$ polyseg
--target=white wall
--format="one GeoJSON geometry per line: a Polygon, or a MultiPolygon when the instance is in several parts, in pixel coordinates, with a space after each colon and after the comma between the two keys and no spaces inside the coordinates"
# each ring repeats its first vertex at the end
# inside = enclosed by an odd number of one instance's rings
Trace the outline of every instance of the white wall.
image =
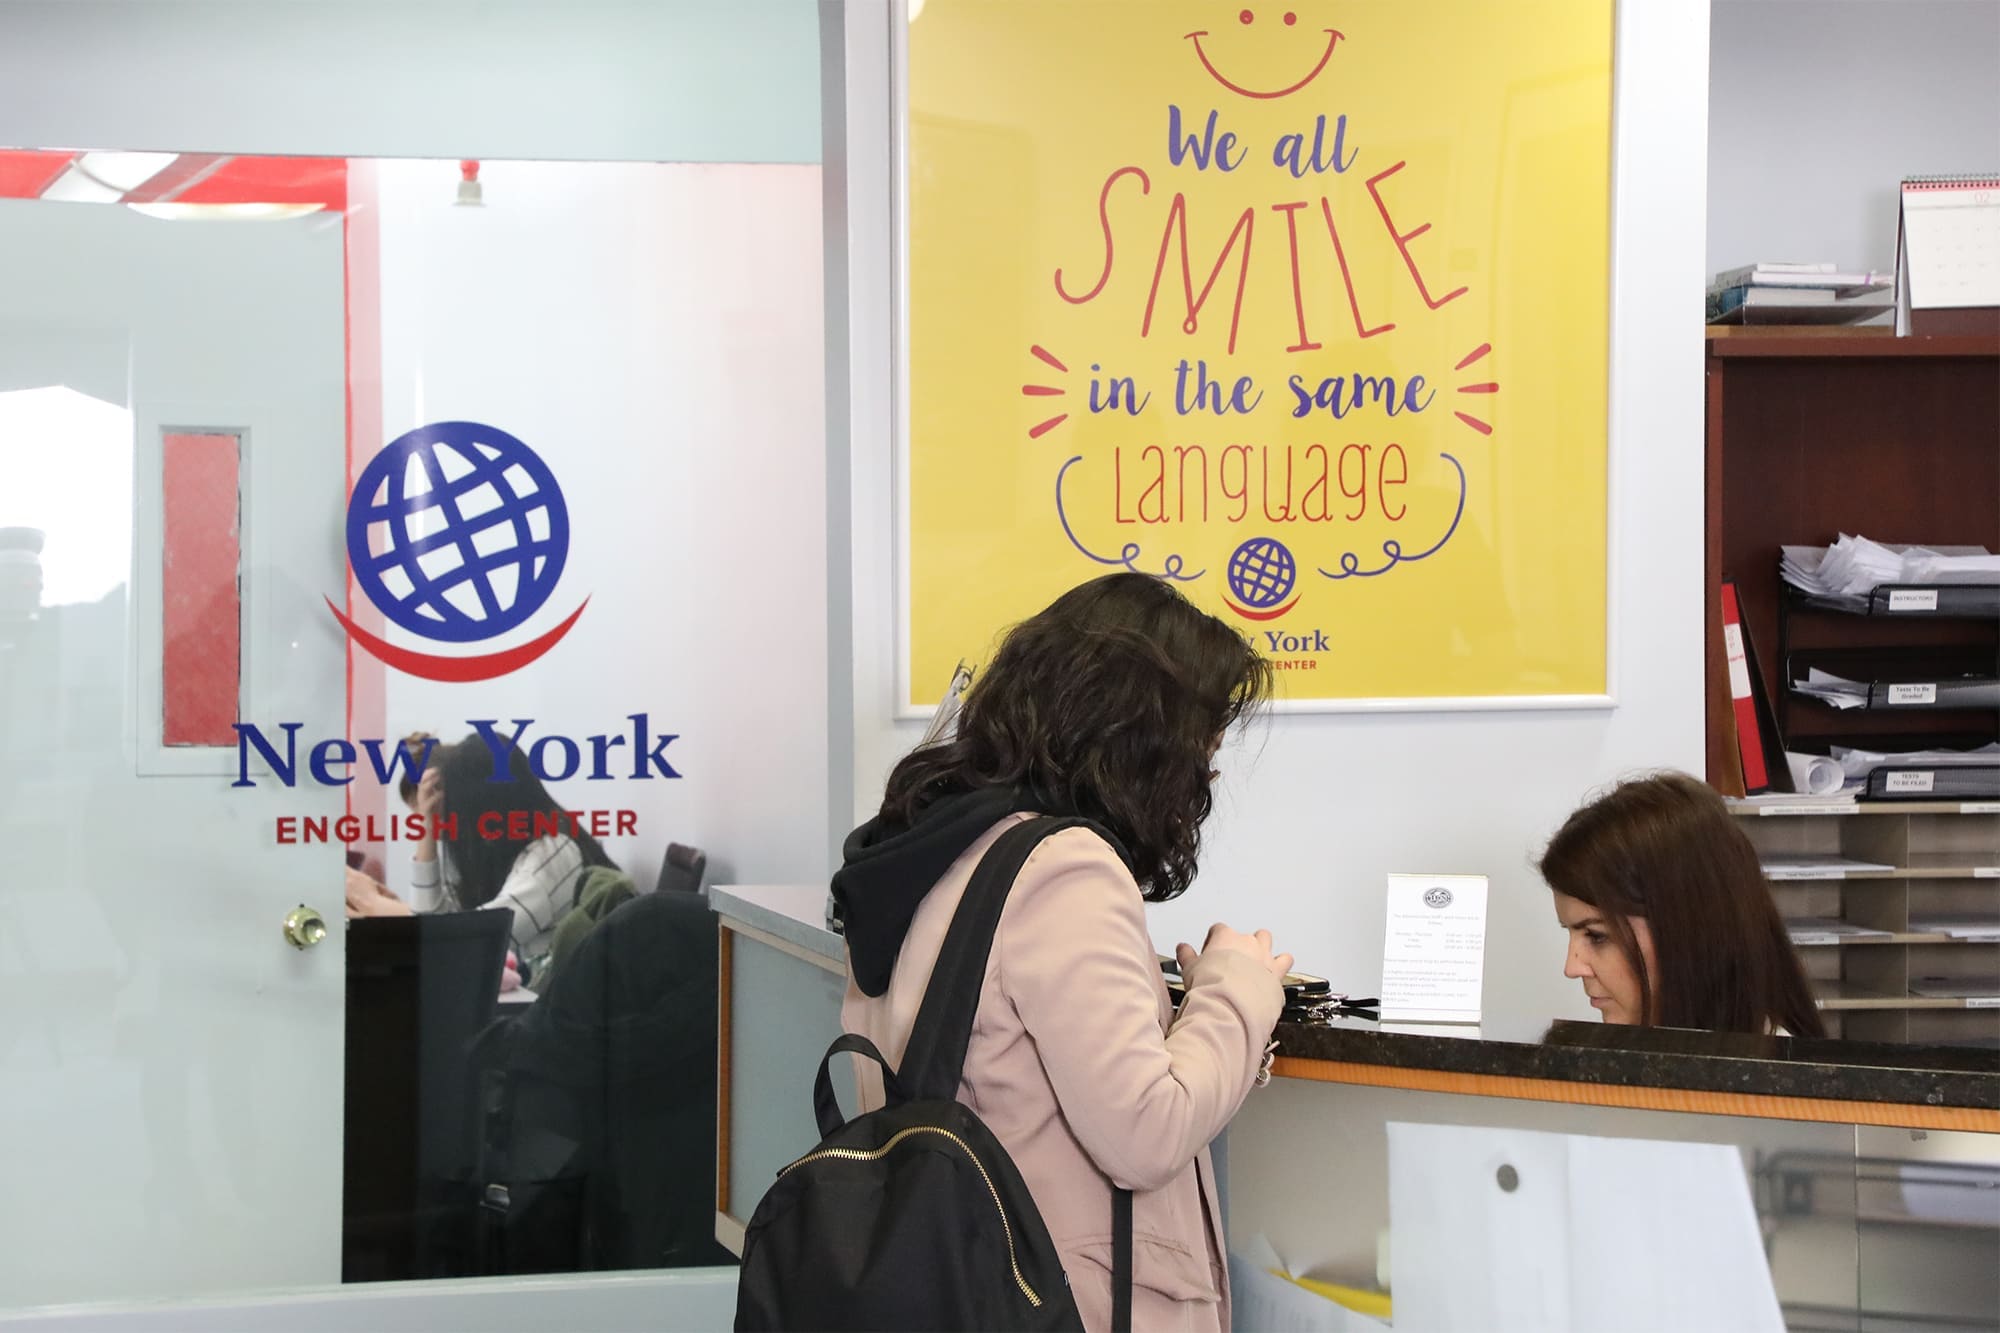
{"type": "Polygon", "coordinates": [[[1832,261],[1846,268],[1890,270],[1895,258],[1898,180],[1906,174],[2000,170],[2000,0],[1716,0],[1712,20],[1708,147],[1707,271],[1760,261],[1832,261]]]}
{"type": "MultiPolygon", "coordinates": [[[[1229,750],[1200,880],[1181,901],[1152,910],[1156,943],[1198,938],[1213,919],[1269,928],[1300,964],[1354,993],[1372,993],[1380,977],[1384,875],[1391,870],[1485,873],[1493,877],[1485,996],[1492,1012],[1588,1017],[1579,987],[1561,977],[1563,941],[1530,859],[1562,817],[1594,787],[1634,768],[1702,765],[1702,348],[1686,300],[1701,287],[1708,6],[1689,0],[1626,0],[1619,7],[1611,442],[1612,650],[1617,709],[1598,712],[1273,717],[1229,750]]],[[[848,224],[829,235],[830,263],[844,263],[849,308],[829,332],[847,344],[849,397],[829,429],[829,476],[851,471],[851,490],[830,489],[832,562],[849,562],[847,622],[834,610],[835,658],[846,648],[854,681],[841,706],[855,737],[846,810],[852,820],[867,814],[891,765],[916,739],[919,727],[894,722],[892,430],[891,159],[887,4],[849,3],[840,15],[847,47],[843,102],[828,104],[829,221],[848,224]]]]}
{"type": "Polygon", "coordinates": [[[810,0],[227,0],[0,0],[0,146],[112,148],[347,156],[509,157],[578,160],[814,162],[818,152],[818,52],[810,0]]]}
{"type": "Polygon", "coordinates": [[[536,719],[528,735],[622,733],[629,713],[648,712],[655,734],[680,734],[666,752],[682,780],[569,781],[551,786],[565,807],[637,809],[640,835],[606,847],[642,884],[651,885],[669,840],[703,847],[715,881],[784,882],[823,877],[826,628],[817,562],[824,540],[819,168],[808,166],[486,163],[483,208],[454,206],[455,162],[375,163],[380,189],[384,439],[438,420],[479,420],[512,433],[544,457],[566,495],[572,531],[569,563],[556,593],[517,638],[543,632],[590,598],[572,633],[540,662],[488,683],[446,685],[390,672],[386,702],[388,735],[423,729],[457,740],[473,718],[536,719]]]}

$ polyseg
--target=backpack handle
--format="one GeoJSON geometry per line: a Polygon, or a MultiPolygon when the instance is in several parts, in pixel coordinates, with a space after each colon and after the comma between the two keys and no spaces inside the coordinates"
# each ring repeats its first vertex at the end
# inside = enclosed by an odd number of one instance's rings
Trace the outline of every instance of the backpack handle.
{"type": "Polygon", "coordinates": [[[843,1033],[828,1048],[819,1067],[814,1086],[814,1108],[822,1138],[829,1137],[845,1123],[831,1082],[830,1065],[835,1056],[842,1053],[855,1053],[873,1061],[881,1068],[886,1098],[891,1105],[905,1099],[895,1072],[870,1040],[858,1034],[843,1033]]]}

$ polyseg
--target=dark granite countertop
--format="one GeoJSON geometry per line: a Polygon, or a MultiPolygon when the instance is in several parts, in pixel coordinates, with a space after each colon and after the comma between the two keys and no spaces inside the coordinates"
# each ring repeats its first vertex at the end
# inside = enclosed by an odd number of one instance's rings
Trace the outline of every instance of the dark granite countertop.
{"type": "Polygon", "coordinates": [[[1737,1094],[2000,1110],[2000,1050],[1974,1047],[1910,1046],[1611,1025],[1594,1022],[1487,1022],[1478,1030],[1389,1025],[1359,1017],[1308,1023],[1282,1022],[1277,1032],[1280,1056],[1421,1070],[1737,1094]]]}

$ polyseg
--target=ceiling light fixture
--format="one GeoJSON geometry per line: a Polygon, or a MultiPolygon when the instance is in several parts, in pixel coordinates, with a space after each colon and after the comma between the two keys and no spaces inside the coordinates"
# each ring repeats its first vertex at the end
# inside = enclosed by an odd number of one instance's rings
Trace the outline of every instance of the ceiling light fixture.
{"type": "Polygon", "coordinates": [[[98,184],[126,194],[150,180],[179,157],[178,153],[93,151],[82,154],[73,165],[98,184]]]}
{"type": "Polygon", "coordinates": [[[325,205],[318,203],[170,203],[128,204],[131,210],[145,216],[163,220],[200,220],[255,221],[283,220],[324,211],[325,205]]]}

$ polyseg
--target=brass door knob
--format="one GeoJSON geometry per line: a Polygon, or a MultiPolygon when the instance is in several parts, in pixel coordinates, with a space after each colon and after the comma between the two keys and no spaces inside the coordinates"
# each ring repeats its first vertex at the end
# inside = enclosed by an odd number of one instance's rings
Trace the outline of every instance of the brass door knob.
{"type": "Polygon", "coordinates": [[[284,917],[283,930],[285,937],[295,948],[304,949],[317,944],[326,937],[327,930],[323,917],[315,910],[302,904],[284,917]]]}

